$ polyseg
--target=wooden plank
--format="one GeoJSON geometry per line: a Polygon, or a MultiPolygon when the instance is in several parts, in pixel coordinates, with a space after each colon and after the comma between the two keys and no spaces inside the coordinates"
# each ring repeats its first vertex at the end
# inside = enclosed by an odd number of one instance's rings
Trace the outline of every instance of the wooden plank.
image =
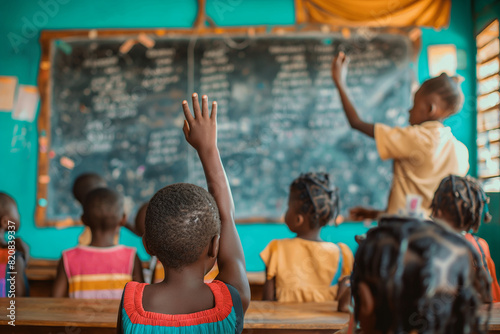
{"type": "MultiPolygon", "coordinates": [[[[117,315],[119,300],[78,300],[66,298],[16,298],[16,333],[53,333],[61,331],[65,332],[69,328],[78,329],[78,333],[115,333],[117,315]]],[[[348,314],[336,312],[336,302],[318,303],[287,303],[252,301],[245,317],[245,333],[333,333],[337,330],[344,327],[349,318],[348,314]]],[[[489,333],[500,333],[500,302],[492,306],[489,333]]],[[[0,316],[0,332],[5,333],[15,332],[8,324],[9,318],[0,316]]],[[[0,309],[6,310],[10,302],[9,298],[0,298],[0,309]]]]}
{"type": "MultiPolygon", "coordinates": [[[[57,327],[102,328],[115,328],[119,304],[119,300],[78,300],[66,298],[16,298],[16,326],[57,327]]],[[[324,303],[283,303],[256,301],[251,303],[245,318],[245,329],[252,330],[258,330],[262,329],[269,330],[276,329],[299,330],[335,330],[341,328],[348,320],[348,314],[335,312],[336,302],[324,303]]],[[[0,309],[6,309],[10,300],[6,298],[0,298],[0,309]]],[[[0,316],[0,326],[8,326],[8,319],[0,316]]]]}

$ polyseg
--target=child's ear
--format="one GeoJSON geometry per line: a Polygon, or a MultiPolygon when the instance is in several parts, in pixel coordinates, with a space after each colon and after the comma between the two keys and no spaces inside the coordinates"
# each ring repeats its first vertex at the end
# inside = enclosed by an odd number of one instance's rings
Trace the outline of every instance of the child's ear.
{"type": "Polygon", "coordinates": [[[297,214],[296,217],[296,227],[299,227],[303,225],[305,221],[305,218],[303,214],[297,214]]]}
{"type": "Polygon", "coordinates": [[[149,248],[147,244],[147,242],[144,235],[143,234],[142,239],[143,245],[146,251],[150,256],[154,256],[155,255],[154,252],[152,252],[149,248]]]}
{"type": "Polygon", "coordinates": [[[212,258],[216,258],[218,254],[220,239],[220,235],[217,235],[213,237],[210,243],[208,250],[208,256],[212,258]]]}
{"type": "Polygon", "coordinates": [[[9,220],[8,216],[5,215],[0,217],[0,230],[7,230],[8,226],[8,222],[9,220]]]}
{"type": "Polygon", "coordinates": [[[429,115],[434,116],[436,113],[438,108],[437,107],[436,103],[432,102],[431,102],[429,111],[429,115]]]}
{"type": "Polygon", "coordinates": [[[358,287],[360,304],[360,309],[359,307],[360,314],[360,318],[369,319],[372,315],[374,311],[375,304],[373,296],[370,289],[367,284],[364,283],[364,282],[360,282],[358,287]]]}

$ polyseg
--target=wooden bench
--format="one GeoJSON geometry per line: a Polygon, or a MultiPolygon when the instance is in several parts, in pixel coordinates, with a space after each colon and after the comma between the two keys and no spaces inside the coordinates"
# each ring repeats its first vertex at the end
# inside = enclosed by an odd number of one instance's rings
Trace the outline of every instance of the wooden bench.
{"type": "MultiPolygon", "coordinates": [[[[31,258],[26,269],[26,273],[30,287],[30,297],[50,297],[51,295],[53,282],[56,276],[58,260],[34,259],[31,258]]],[[[253,300],[262,300],[263,286],[265,282],[265,272],[248,272],[247,274],[251,289],[253,300]]],[[[143,262],[143,267],[148,268],[150,262],[143,262]]]]}

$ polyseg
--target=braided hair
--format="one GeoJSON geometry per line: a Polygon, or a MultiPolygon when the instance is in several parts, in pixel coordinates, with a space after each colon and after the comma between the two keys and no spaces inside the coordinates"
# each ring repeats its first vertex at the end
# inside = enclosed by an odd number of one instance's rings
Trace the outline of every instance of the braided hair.
{"type": "Polygon", "coordinates": [[[462,177],[454,175],[450,175],[442,180],[434,195],[431,205],[432,215],[435,217],[439,215],[444,216],[460,230],[468,232],[471,230],[477,232],[484,215],[484,221],[488,222],[492,219],[488,211],[488,205],[489,199],[477,181],[470,177],[462,177]]]}
{"type": "Polygon", "coordinates": [[[443,225],[411,218],[384,217],[379,221],[379,226],[368,231],[366,239],[361,243],[355,257],[355,263],[351,278],[352,294],[354,299],[355,319],[359,321],[360,307],[359,285],[362,281],[368,286],[374,299],[375,329],[384,333],[409,333],[413,331],[423,334],[449,334],[484,333],[489,316],[489,311],[485,319],[481,318],[480,309],[481,303],[490,301],[490,282],[487,274],[478,266],[479,260],[477,253],[467,241],[455,232],[443,225]]]}
{"type": "Polygon", "coordinates": [[[291,195],[295,194],[295,198],[301,201],[300,212],[309,217],[310,227],[314,229],[324,226],[337,218],[339,211],[339,198],[338,189],[330,184],[329,175],[326,173],[309,173],[302,174],[290,185],[291,195]]]}

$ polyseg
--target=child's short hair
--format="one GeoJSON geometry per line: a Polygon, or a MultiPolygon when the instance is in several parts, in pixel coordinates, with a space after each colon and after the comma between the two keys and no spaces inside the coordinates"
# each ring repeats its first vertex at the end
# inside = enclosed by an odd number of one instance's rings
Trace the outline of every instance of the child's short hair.
{"type": "Polygon", "coordinates": [[[95,173],[85,173],[78,176],[74,181],[72,191],[75,198],[79,203],[83,205],[86,196],[93,190],[98,188],[102,188],[106,187],[106,181],[102,177],[95,173]]]}
{"type": "Polygon", "coordinates": [[[464,102],[464,96],[462,91],[460,87],[461,77],[455,76],[451,77],[446,74],[447,73],[443,73],[437,77],[432,78],[427,80],[421,85],[420,89],[424,94],[436,93],[442,100],[445,104],[446,109],[450,111],[454,114],[461,110],[464,102]]]}
{"type": "Polygon", "coordinates": [[[9,195],[3,192],[0,192],[0,218],[3,216],[10,214],[10,211],[12,207],[17,208],[17,204],[13,198],[9,195]]]}
{"type": "Polygon", "coordinates": [[[431,205],[432,215],[436,217],[439,211],[453,223],[455,227],[467,232],[471,230],[477,232],[484,214],[484,222],[490,222],[491,216],[488,212],[487,204],[489,199],[477,181],[470,177],[463,177],[451,175],[442,180],[434,195],[431,205]]]}
{"type": "Polygon", "coordinates": [[[366,239],[361,243],[356,254],[354,269],[352,275],[352,291],[355,302],[355,315],[358,320],[360,309],[359,284],[362,282],[368,285],[375,302],[374,309],[376,321],[374,329],[385,333],[409,333],[416,329],[420,333],[477,333],[482,331],[482,325],[480,314],[480,306],[490,298],[490,286],[488,276],[482,269],[478,269],[479,257],[466,240],[452,230],[429,221],[422,221],[417,219],[384,217],[379,221],[379,226],[368,231],[366,239]]]}
{"type": "Polygon", "coordinates": [[[87,195],[83,204],[83,214],[85,218],[84,223],[92,229],[95,229],[105,231],[114,230],[119,225],[124,213],[123,203],[123,199],[121,195],[115,191],[107,188],[99,188],[93,190],[87,195]]]}
{"type": "Polygon", "coordinates": [[[217,205],[211,194],[201,187],[185,183],[179,183],[165,187],[157,192],[150,201],[146,212],[145,237],[147,247],[155,254],[165,267],[179,269],[198,260],[203,250],[210,242],[214,236],[220,234],[221,224],[217,205]]]}
{"type": "Polygon", "coordinates": [[[330,185],[329,175],[326,173],[306,173],[301,175],[293,181],[290,187],[292,196],[296,196],[295,198],[302,202],[300,210],[303,214],[308,215],[311,228],[316,228],[324,226],[337,218],[339,210],[339,202],[338,189],[330,185]]]}

